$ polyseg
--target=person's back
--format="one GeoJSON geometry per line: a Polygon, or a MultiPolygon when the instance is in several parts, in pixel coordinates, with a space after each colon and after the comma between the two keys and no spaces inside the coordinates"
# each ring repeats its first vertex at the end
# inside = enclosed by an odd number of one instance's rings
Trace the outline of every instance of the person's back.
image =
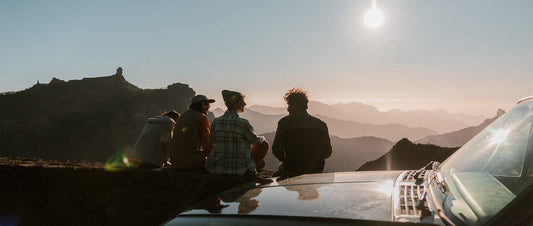
{"type": "Polygon", "coordinates": [[[213,99],[208,99],[203,95],[196,95],[191,101],[189,108],[180,118],[177,122],[174,130],[170,153],[170,159],[173,168],[184,170],[198,170],[203,169],[204,162],[207,155],[211,151],[212,147],[209,143],[209,122],[206,115],[210,106],[214,101],[213,99]]]}
{"type": "Polygon", "coordinates": [[[167,116],[156,116],[148,119],[145,125],[134,146],[133,152],[130,157],[133,161],[140,164],[144,163],[151,164],[155,167],[160,167],[166,162],[165,155],[165,145],[170,141],[172,128],[174,123],[173,119],[172,119],[167,116]]]}
{"type": "Polygon", "coordinates": [[[331,146],[326,124],[319,119],[308,114],[304,110],[282,118],[279,122],[273,148],[276,157],[281,156],[277,159],[283,159],[284,166],[286,170],[297,174],[322,172],[324,168],[325,160],[331,153],[331,146]]]}
{"type": "Polygon", "coordinates": [[[223,115],[215,119],[211,126],[210,142],[215,146],[205,162],[205,167],[208,172],[212,174],[233,174],[237,175],[256,174],[256,168],[260,168],[264,163],[264,158],[268,150],[269,146],[264,137],[258,136],[253,132],[253,128],[250,124],[248,120],[239,117],[238,113],[243,112],[245,104],[242,93],[225,90],[222,92],[225,104],[229,108],[223,115]],[[254,145],[253,149],[250,145],[254,145]]]}
{"type": "Polygon", "coordinates": [[[203,162],[204,156],[199,149],[201,145],[201,140],[199,134],[198,122],[204,115],[203,113],[195,110],[189,109],[180,118],[176,124],[173,137],[171,154],[170,155],[172,164],[174,168],[183,169],[198,169],[203,167],[203,162]]]}
{"type": "Polygon", "coordinates": [[[323,172],[325,161],[331,154],[332,150],[327,125],[321,120],[308,114],[307,111],[308,98],[306,92],[299,89],[292,89],[286,93],[284,97],[288,104],[289,115],[279,120],[272,149],[275,157],[283,163],[280,166],[278,174],[285,176],[294,176],[307,173],[318,173],[323,172]]]}

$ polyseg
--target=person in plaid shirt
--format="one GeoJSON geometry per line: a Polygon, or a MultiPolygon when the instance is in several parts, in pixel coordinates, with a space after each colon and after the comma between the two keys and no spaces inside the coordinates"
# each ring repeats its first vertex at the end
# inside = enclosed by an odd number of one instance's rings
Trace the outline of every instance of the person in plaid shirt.
{"type": "Polygon", "coordinates": [[[214,148],[208,157],[205,163],[205,167],[208,172],[212,174],[230,174],[243,175],[247,174],[254,175],[257,173],[256,169],[260,169],[264,167],[264,159],[268,151],[270,145],[263,136],[257,136],[254,131],[248,120],[239,117],[238,113],[243,112],[246,104],[244,101],[245,96],[240,93],[235,91],[223,90],[222,94],[224,102],[228,109],[223,115],[215,119],[211,125],[210,142],[213,144],[214,148]]]}

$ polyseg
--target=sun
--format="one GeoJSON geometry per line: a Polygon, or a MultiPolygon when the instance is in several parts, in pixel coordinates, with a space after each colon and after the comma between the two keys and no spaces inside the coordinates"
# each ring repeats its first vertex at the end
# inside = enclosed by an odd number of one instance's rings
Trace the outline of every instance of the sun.
{"type": "Polygon", "coordinates": [[[367,11],[364,17],[364,22],[367,27],[370,28],[374,29],[377,28],[383,24],[384,20],[384,16],[383,12],[379,9],[378,9],[376,5],[376,1],[374,0],[372,6],[372,8],[367,11]]]}

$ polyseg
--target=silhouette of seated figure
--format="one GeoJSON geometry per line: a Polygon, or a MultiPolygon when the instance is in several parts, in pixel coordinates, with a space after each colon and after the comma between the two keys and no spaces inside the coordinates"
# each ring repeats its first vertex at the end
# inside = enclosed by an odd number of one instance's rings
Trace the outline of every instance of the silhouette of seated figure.
{"type": "Polygon", "coordinates": [[[289,115],[282,118],[278,121],[278,126],[272,148],[272,152],[277,159],[281,162],[279,169],[273,176],[281,179],[311,173],[322,173],[324,170],[325,159],[331,155],[332,149],[327,126],[322,120],[308,114],[307,110],[309,101],[306,92],[298,88],[293,88],[286,93],[284,98],[287,102],[289,115]]]}
{"type": "Polygon", "coordinates": [[[286,135],[288,141],[286,144],[286,158],[284,162],[284,166],[285,170],[299,174],[312,173],[318,173],[323,172],[325,161],[329,154],[320,150],[325,149],[322,144],[327,144],[329,140],[324,140],[329,137],[322,130],[309,128],[291,128],[287,130],[286,135]]]}

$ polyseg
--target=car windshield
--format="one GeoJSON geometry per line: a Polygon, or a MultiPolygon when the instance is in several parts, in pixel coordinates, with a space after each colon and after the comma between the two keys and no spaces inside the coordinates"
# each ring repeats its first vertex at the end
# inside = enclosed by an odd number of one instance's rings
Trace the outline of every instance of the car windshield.
{"type": "Polygon", "coordinates": [[[443,181],[448,185],[444,190],[447,195],[443,199],[443,204],[445,211],[455,218],[469,224],[481,224],[487,221],[520,194],[533,185],[533,176],[533,100],[521,103],[507,113],[503,115],[482,131],[447,160],[442,165],[436,179],[443,181]]]}

